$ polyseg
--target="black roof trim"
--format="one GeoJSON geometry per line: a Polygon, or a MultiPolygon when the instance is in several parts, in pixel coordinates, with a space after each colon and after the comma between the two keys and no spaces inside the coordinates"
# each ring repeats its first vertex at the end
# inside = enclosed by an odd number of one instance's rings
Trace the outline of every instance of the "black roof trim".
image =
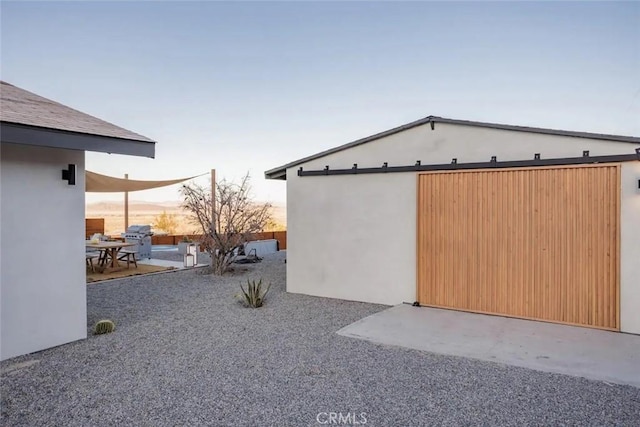
{"type": "Polygon", "coordinates": [[[354,175],[384,173],[417,172],[452,171],[532,167],[557,166],[566,166],[592,164],[602,164],[635,161],[640,161],[640,147],[635,154],[622,154],[590,157],[587,150],[581,157],[556,158],[544,159],[540,158],[539,154],[534,155],[534,159],[498,161],[494,156],[491,161],[483,162],[457,163],[457,159],[452,159],[452,163],[440,164],[422,164],[418,161],[414,165],[398,166],[389,166],[386,162],[382,167],[358,168],[356,163],[350,169],[332,169],[328,166],[320,170],[305,170],[300,166],[297,172],[297,176],[304,177],[342,175],[354,175]]]}
{"type": "Polygon", "coordinates": [[[443,123],[515,131],[554,135],[612,141],[629,143],[640,144],[640,138],[636,137],[604,134],[583,132],[559,130],[533,127],[509,125],[463,120],[451,119],[435,116],[429,116],[422,119],[376,134],[336,147],[311,155],[270,170],[265,172],[265,178],[286,180],[286,169],[338,152],[354,147],[419,126],[429,123],[443,123]]]}
{"type": "Polygon", "coordinates": [[[119,154],[155,158],[155,142],[139,141],[115,137],[82,133],[23,125],[4,122],[0,122],[0,131],[2,143],[7,143],[86,151],[101,152],[112,154],[119,154]]]}

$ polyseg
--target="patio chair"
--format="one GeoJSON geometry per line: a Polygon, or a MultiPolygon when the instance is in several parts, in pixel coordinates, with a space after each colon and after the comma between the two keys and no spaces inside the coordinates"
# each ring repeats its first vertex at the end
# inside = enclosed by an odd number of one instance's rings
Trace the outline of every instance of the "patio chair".
{"type": "Polygon", "coordinates": [[[118,261],[126,261],[127,263],[127,268],[129,268],[131,262],[132,263],[133,263],[137,269],[137,265],[136,256],[138,252],[137,249],[130,249],[124,248],[118,252],[118,261]]]}
{"type": "Polygon", "coordinates": [[[100,254],[97,252],[86,252],[86,261],[87,267],[91,268],[91,272],[95,272],[95,267],[93,263],[93,260],[100,257],[100,254]]]}

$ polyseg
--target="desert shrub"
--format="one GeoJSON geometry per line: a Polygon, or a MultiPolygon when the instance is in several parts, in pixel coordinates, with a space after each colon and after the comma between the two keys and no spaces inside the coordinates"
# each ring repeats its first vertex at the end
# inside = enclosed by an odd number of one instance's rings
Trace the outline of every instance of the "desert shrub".
{"type": "Polygon", "coordinates": [[[241,292],[237,296],[242,302],[245,306],[250,307],[257,308],[262,306],[264,302],[266,295],[270,289],[271,285],[270,283],[263,292],[263,283],[261,278],[257,283],[255,280],[247,280],[247,290],[240,284],[241,292]]]}
{"type": "Polygon", "coordinates": [[[155,218],[155,220],[152,225],[156,229],[161,230],[171,235],[175,234],[178,227],[178,221],[175,214],[168,214],[165,210],[155,218]]]}

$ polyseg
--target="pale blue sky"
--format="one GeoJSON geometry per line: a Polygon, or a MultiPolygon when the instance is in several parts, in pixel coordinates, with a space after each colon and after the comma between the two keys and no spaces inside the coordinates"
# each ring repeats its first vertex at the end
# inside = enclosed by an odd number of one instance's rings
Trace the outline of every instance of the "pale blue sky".
{"type": "MultiPolygon", "coordinates": [[[[257,199],[285,202],[285,182],[264,180],[262,172],[298,158],[430,115],[501,123],[640,136],[640,3],[583,2],[557,3],[476,2],[472,3],[399,2],[108,2],[1,2],[1,79],[157,140],[156,160],[88,152],[87,169],[118,176],[128,172],[132,179],[169,179],[217,169],[219,175],[235,180],[250,169],[257,199]]],[[[131,194],[133,200],[180,200],[176,187],[131,194]]],[[[122,195],[88,195],[88,200],[121,199],[122,195]]]]}

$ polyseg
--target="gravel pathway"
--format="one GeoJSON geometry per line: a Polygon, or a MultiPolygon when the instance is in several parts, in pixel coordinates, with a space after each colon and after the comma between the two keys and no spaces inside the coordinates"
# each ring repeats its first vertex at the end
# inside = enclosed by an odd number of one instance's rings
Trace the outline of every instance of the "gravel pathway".
{"type": "Polygon", "coordinates": [[[235,274],[221,278],[202,274],[202,270],[188,270],[88,285],[88,327],[101,318],[112,318],[117,324],[116,332],[2,362],[2,425],[42,426],[47,425],[74,426],[130,425],[141,426],[207,425],[222,426],[310,426],[330,425],[330,412],[336,412],[372,426],[469,425],[640,425],[640,389],[491,363],[379,345],[336,335],[337,330],[365,316],[387,308],[383,306],[284,293],[285,274],[284,253],[267,257],[259,264],[237,266],[235,274]],[[262,278],[274,284],[263,308],[255,310],[242,307],[232,297],[246,278],[262,278]]]}

